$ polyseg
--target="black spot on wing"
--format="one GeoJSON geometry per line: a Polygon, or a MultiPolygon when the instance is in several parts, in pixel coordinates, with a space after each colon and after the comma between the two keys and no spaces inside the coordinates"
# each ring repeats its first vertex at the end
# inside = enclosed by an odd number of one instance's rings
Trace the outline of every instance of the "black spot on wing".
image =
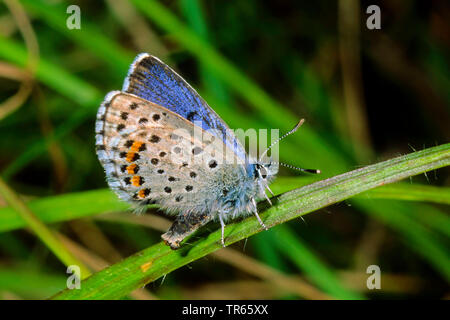
{"type": "Polygon", "coordinates": [[[197,115],[198,115],[196,111],[191,111],[193,112],[189,112],[186,117],[186,119],[192,122],[197,115]]]}

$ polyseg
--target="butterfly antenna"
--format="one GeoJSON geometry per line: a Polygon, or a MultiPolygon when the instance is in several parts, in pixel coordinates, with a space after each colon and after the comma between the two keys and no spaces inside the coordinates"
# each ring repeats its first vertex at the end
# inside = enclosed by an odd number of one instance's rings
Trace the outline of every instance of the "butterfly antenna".
{"type": "Polygon", "coordinates": [[[303,123],[304,123],[305,119],[301,119],[296,125],[295,127],[281,137],[279,138],[275,141],[265,150],[261,156],[260,155],[259,161],[263,160],[262,159],[272,147],[279,143],[280,141],[288,136],[293,133],[297,131],[303,123]]]}
{"type": "Polygon", "coordinates": [[[286,164],[279,162],[275,162],[278,164],[285,167],[296,170],[308,173],[316,174],[320,174],[321,172],[320,170],[316,169],[308,169],[297,167],[287,164],[286,164]]]}

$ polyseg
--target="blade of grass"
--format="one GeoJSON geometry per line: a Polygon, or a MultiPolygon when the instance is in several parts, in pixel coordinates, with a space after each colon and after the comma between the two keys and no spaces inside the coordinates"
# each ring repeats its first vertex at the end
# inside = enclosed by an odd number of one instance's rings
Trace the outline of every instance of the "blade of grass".
{"type": "Polygon", "coordinates": [[[425,258],[445,277],[448,282],[450,282],[450,259],[448,247],[445,246],[445,243],[439,235],[433,233],[410,216],[410,212],[404,210],[405,208],[398,204],[393,204],[391,200],[387,203],[383,201],[377,201],[375,206],[367,201],[363,201],[359,199],[352,199],[352,203],[357,207],[362,209],[374,217],[380,220],[393,229],[398,231],[403,235],[402,240],[407,243],[410,248],[418,253],[425,258]]]}
{"type": "MultiPolygon", "coordinates": [[[[38,66],[36,75],[37,79],[51,88],[81,105],[84,109],[80,109],[75,112],[62,124],[55,129],[53,135],[47,139],[40,139],[35,143],[29,146],[26,152],[22,153],[17,159],[2,171],[2,175],[6,180],[39,155],[46,151],[49,143],[66,135],[79,125],[89,116],[94,114],[96,110],[92,107],[98,106],[101,100],[101,93],[94,87],[41,57],[38,66]]],[[[23,67],[27,60],[27,53],[24,47],[8,39],[0,37],[0,56],[13,62],[23,67]]]]}
{"type": "MultiPolygon", "coordinates": [[[[402,206],[402,211],[404,211],[406,215],[410,217],[414,220],[421,223],[424,227],[433,229],[441,232],[444,236],[450,237],[450,218],[448,214],[443,212],[439,210],[434,206],[424,205],[417,202],[411,210],[406,210],[402,206]]],[[[398,207],[398,201],[394,205],[398,207]]],[[[394,201],[389,201],[390,202],[396,202],[394,201]]],[[[387,201],[383,201],[387,203],[387,201]]]]}
{"type": "Polygon", "coordinates": [[[42,223],[39,219],[4,181],[0,177],[0,194],[7,203],[19,213],[21,217],[33,231],[59,259],[62,262],[67,266],[74,265],[78,265],[84,278],[91,274],[89,269],[82,263],[70,252],[67,249],[56,237],[50,229],[48,229],[46,225],[42,223]]]}
{"type": "Polygon", "coordinates": [[[281,258],[281,254],[272,240],[274,236],[273,231],[256,234],[252,239],[251,243],[252,247],[252,253],[261,261],[275,269],[286,273],[289,269],[286,265],[285,261],[281,258]]]}
{"type": "Polygon", "coordinates": [[[51,143],[60,139],[71,132],[85,121],[94,112],[89,112],[89,110],[83,109],[79,109],[74,112],[63,124],[59,126],[47,137],[43,137],[32,144],[21,154],[1,172],[2,177],[7,180],[33,160],[47,150],[48,147],[51,143]]]}
{"type": "MultiPolygon", "coordinates": [[[[98,190],[86,191],[53,196],[29,201],[27,204],[34,213],[38,216],[40,220],[47,224],[72,220],[108,212],[125,210],[129,209],[129,205],[121,201],[108,189],[102,189],[98,190]],[[70,205],[77,202],[77,206],[70,205]]],[[[425,201],[444,204],[449,204],[449,200],[448,193],[450,188],[419,185],[410,185],[403,183],[382,186],[366,192],[359,194],[354,197],[362,200],[389,199],[416,201],[425,201]],[[408,192],[412,192],[415,196],[409,195],[408,192]],[[394,194],[389,194],[391,189],[394,194]]],[[[450,219],[444,214],[438,210],[428,206],[422,208],[421,212],[427,212],[427,215],[416,214],[413,216],[417,219],[426,220],[429,225],[442,230],[445,234],[449,234],[450,219]]],[[[0,209],[0,232],[4,232],[19,229],[25,227],[25,222],[21,219],[19,214],[11,207],[4,207],[0,209]]],[[[271,185],[271,189],[278,195],[311,182],[312,179],[308,177],[303,178],[291,177],[280,177],[271,185]]]]}
{"type": "Polygon", "coordinates": [[[371,199],[390,199],[412,201],[422,201],[438,203],[450,205],[450,187],[439,187],[426,185],[399,183],[375,189],[360,195],[357,197],[371,199]]]}
{"type": "Polygon", "coordinates": [[[70,29],[66,27],[67,13],[66,14],[67,3],[50,3],[45,1],[33,0],[22,0],[23,5],[31,12],[47,22],[55,31],[63,33],[68,38],[72,38],[81,46],[88,49],[100,59],[109,65],[109,68],[113,71],[111,74],[118,77],[122,77],[127,72],[130,62],[135,57],[132,53],[120,46],[115,42],[110,40],[97,26],[90,22],[88,14],[83,14],[82,29],[78,30],[74,29],[70,29]]]}
{"type": "MultiPolygon", "coordinates": [[[[206,20],[203,11],[201,3],[197,0],[179,0],[178,3],[183,13],[187,20],[189,25],[196,34],[205,41],[211,43],[206,20]]],[[[222,82],[216,76],[213,70],[200,64],[200,70],[204,86],[218,99],[223,103],[229,106],[232,110],[235,103],[231,103],[230,97],[222,82]]]]}
{"type": "MultiPolygon", "coordinates": [[[[121,201],[108,189],[102,189],[98,190],[77,192],[61,195],[52,196],[44,198],[31,200],[27,204],[32,211],[38,216],[40,220],[47,224],[68,221],[85,217],[96,215],[107,212],[119,211],[129,209],[129,205],[121,201]],[[78,206],[70,205],[74,203],[78,206]]],[[[426,201],[444,204],[449,204],[448,193],[449,188],[418,185],[409,185],[402,183],[392,185],[382,186],[366,192],[359,194],[354,197],[362,200],[391,199],[417,201],[426,201]],[[416,197],[411,196],[406,193],[411,192],[416,193],[416,197]],[[388,192],[393,189],[394,195],[388,192]],[[421,195],[419,190],[423,190],[421,195]]],[[[442,230],[445,234],[449,234],[450,219],[444,214],[438,210],[428,206],[422,208],[421,212],[427,212],[426,216],[413,212],[416,219],[426,220],[429,225],[442,230]]],[[[19,214],[12,207],[4,207],[0,209],[0,232],[10,231],[22,228],[26,226],[25,222],[21,219],[19,214]]],[[[280,177],[271,185],[271,189],[278,195],[311,182],[311,178],[298,178],[280,177]]]]}
{"type": "MultiPolygon", "coordinates": [[[[252,275],[260,278],[270,283],[275,287],[286,290],[304,298],[311,299],[332,299],[334,298],[320,291],[300,278],[296,280],[282,273],[277,270],[250,257],[237,250],[230,248],[227,248],[211,253],[211,256],[220,260],[252,275]]],[[[156,216],[139,216],[120,213],[113,213],[96,217],[98,221],[103,221],[117,223],[122,223],[141,226],[164,232],[170,227],[171,222],[167,219],[156,216]]]]}
{"type": "MultiPolygon", "coordinates": [[[[349,198],[357,194],[379,186],[397,181],[416,174],[450,165],[450,143],[416,152],[339,175],[283,194],[277,197],[275,205],[262,212],[261,216],[266,226],[271,227],[332,204],[349,198]]],[[[64,290],[52,298],[58,299],[108,299],[119,298],[133,290],[155,280],[168,273],[221,248],[220,242],[221,232],[218,230],[173,252],[166,244],[159,243],[91,276],[82,282],[81,290],[64,290]]],[[[249,217],[241,222],[228,225],[225,229],[226,244],[230,244],[248,237],[263,230],[254,217],[249,217]]]]}
{"type": "Polygon", "coordinates": [[[31,270],[28,268],[15,266],[14,268],[0,268],[0,289],[11,291],[20,295],[25,298],[42,299],[49,295],[56,294],[60,288],[66,286],[66,282],[67,278],[63,276],[50,274],[46,274],[41,271],[31,270]]]}
{"type": "MultiPolygon", "coordinates": [[[[76,102],[83,106],[92,106],[97,105],[102,96],[98,90],[89,84],[47,60],[41,56],[36,72],[36,78],[40,81],[56,91],[76,102]]],[[[25,66],[27,59],[27,51],[23,46],[12,40],[0,36],[0,57],[8,60],[20,66],[25,66]]]]}
{"type": "Polygon", "coordinates": [[[341,283],[330,267],[325,265],[309,247],[294,233],[285,225],[283,225],[276,229],[277,234],[275,242],[281,252],[282,252],[302,270],[305,272],[305,276],[320,287],[321,289],[335,297],[341,299],[363,299],[363,296],[341,285],[341,283]]]}
{"type": "MultiPolygon", "coordinates": [[[[384,186],[362,193],[356,196],[358,198],[370,200],[371,199],[386,199],[410,201],[421,201],[450,205],[450,187],[440,187],[418,184],[397,183],[390,185],[384,186]]],[[[278,177],[271,187],[275,194],[279,194],[306,184],[310,183],[316,179],[316,177],[278,177]]]]}
{"type": "MultiPolygon", "coordinates": [[[[119,201],[117,197],[107,188],[102,190],[98,190],[81,192],[61,195],[48,197],[41,199],[32,200],[27,204],[32,211],[37,215],[39,219],[45,223],[52,223],[66,221],[94,215],[104,212],[108,212],[124,210],[130,208],[127,203],[119,201]],[[76,202],[76,206],[72,205],[76,202]]],[[[26,223],[15,209],[11,207],[0,208],[0,232],[13,230],[25,227],[26,223]]]]}

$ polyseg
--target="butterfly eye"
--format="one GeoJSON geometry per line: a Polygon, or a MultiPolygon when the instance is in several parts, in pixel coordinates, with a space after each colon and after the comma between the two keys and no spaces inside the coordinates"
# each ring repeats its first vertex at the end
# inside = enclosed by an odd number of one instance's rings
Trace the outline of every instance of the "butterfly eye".
{"type": "Polygon", "coordinates": [[[259,175],[264,179],[268,178],[267,177],[267,170],[264,166],[260,165],[258,169],[259,175]]]}
{"type": "Polygon", "coordinates": [[[266,173],[263,171],[264,169],[263,165],[262,165],[258,163],[256,163],[254,169],[254,173],[255,177],[262,177],[264,180],[266,176],[266,173]]]}

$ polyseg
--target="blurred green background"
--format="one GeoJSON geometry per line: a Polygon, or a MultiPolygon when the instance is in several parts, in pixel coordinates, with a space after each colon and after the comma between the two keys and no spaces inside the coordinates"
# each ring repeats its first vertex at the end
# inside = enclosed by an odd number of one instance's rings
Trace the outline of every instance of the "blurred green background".
{"type": "MultiPolygon", "coordinates": [[[[166,1],[122,0],[84,1],[4,0],[0,8],[0,177],[36,212],[47,214],[47,226],[56,232],[58,241],[94,272],[159,241],[161,232],[168,225],[162,214],[153,209],[142,219],[134,219],[106,188],[105,176],[94,151],[94,125],[97,108],[107,92],[120,89],[129,66],[136,54],[146,52],[156,55],[179,72],[232,128],[279,128],[282,132],[291,129],[300,117],[308,120],[299,132],[283,141],[280,147],[280,159],[288,164],[321,169],[322,175],[298,177],[298,173],[283,168],[272,189],[277,193],[379,161],[449,141],[450,100],[449,29],[450,5],[448,1],[237,1],[208,1],[192,0],[166,1]],[[375,3],[381,8],[381,30],[368,30],[366,7],[375,3]],[[68,29],[66,7],[77,4],[81,11],[81,29],[68,29]]],[[[223,253],[202,258],[131,294],[133,299],[210,299],[435,298],[448,298],[450,277],[448,200],[449,170],[445,168],[402,182],[411,188],[410,196],[390,190],[384,199],[360,198],[335,205],[259,234],[223,253]],[[378,265],[381,269],[381,289],[369,290],[366,285],[368,265],[378,265]],[[443,195],[446,200],[415,201],[423,186],[424,191],[443,195]]],[[[0,198],[0,282],[0,299],[46,298],[66,287],[66,268],[41,240],[14,218],[4,199],[0,198]]]]}

